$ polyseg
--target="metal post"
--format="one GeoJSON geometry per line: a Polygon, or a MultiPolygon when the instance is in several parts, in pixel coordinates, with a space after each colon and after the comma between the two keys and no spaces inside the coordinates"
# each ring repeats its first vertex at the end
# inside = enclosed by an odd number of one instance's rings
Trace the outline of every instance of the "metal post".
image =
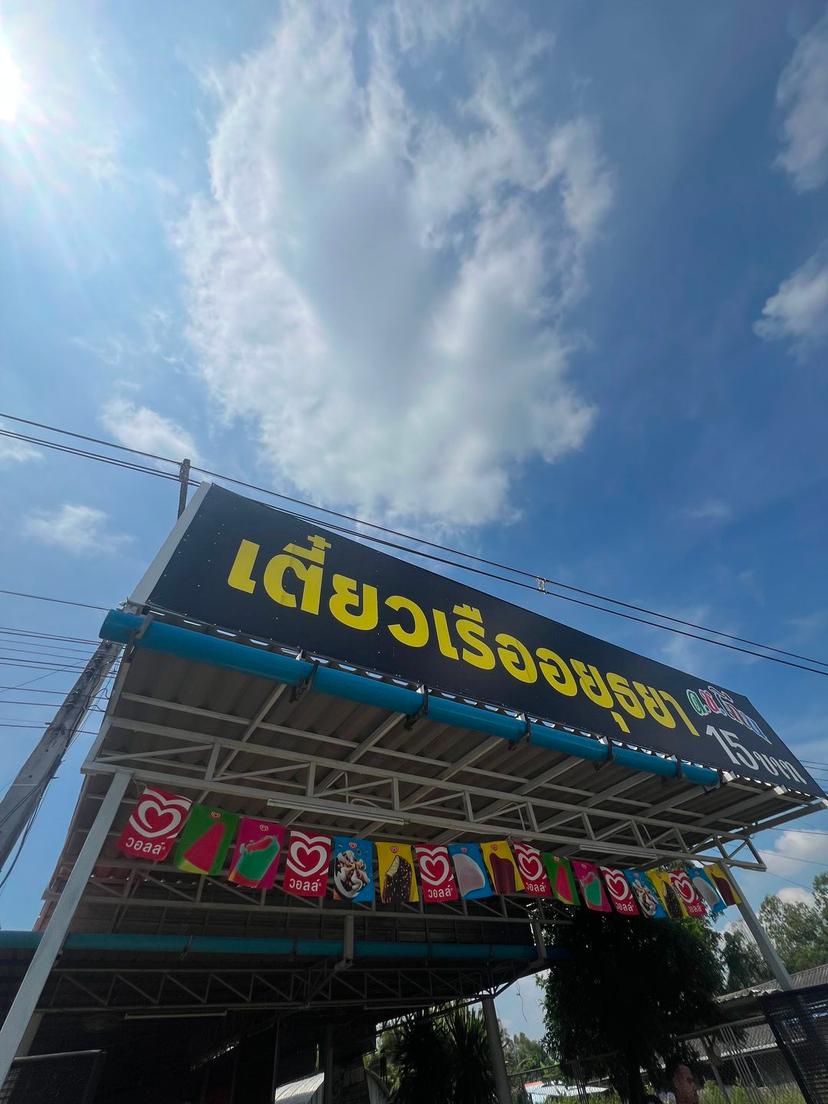
{"type": "Polygon", "coordinates": [[[488,1039],[490,1054],[494,1076],[498,1104],[511,1104],[511,1096],[510,1085],[506,1069],[499,1026],[494,1001],[490,995],[484,995],[481,1000],[488,1039]]]}
{"type": "Polygon", "coordinates": [[[334,1057],[333,1026],[330,1022],[325,1025],[323,1065],[324,1073],[323,1100],[325,1104],[333,1104],[334,1098],[334,1057]]]}
{"type": "Polygon", "coordinates": [[[764,960],[782,990],[790,990],[794,988],[792,980],[776,949],[758,919],[727,863],[728,856],[722,844],[717,841],[717,847],[725,861],[722,868],[740,903],[738,907],[744,921],[756,942],[764,960]]]}
{"type": "Polygon", "coordinates": [[[0,868],[4,865],[29,821],[48,784],[54,776],[70,742],[79,727],[111,667],[121,650],[121,644],[105,641],[99,645],[35,747],[21,768],[0,804],[0,868]]]}
{"type": "Polygon", "coordinates": [[[118,771],[113,777],[61,894],[57,901],[0,1031],[0,1087],[4,1084],[56,958],[60,951],[77,907],[129,784],[131,777],[130,772],[118,771]]]}
{"type": "Polygon", "coordinates": [[[708,1059],[714,1078],[726,1104],[729,1104],[731,1098],[728,1088],[722,1080],[718,1066],[718,1061],[715,1050],[715,1044],[710,1038],[703,1036],[701,1042],[708,1059]]]}
{"type": "Polygon", "coordinates": [[[187,505],[187,497],[191,462],[189,458],[185,458],[180,462],[179,477],[180,487],[177,517],[181,517],[187,505]]]}

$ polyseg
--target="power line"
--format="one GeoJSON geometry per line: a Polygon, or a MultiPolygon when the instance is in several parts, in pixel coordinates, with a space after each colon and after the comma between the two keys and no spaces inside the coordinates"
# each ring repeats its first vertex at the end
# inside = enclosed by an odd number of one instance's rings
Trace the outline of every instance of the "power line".
{"type": "Polygon", "coordinates": [[[101,606],[92,604],[46,596],[13,590],[0,588],[0,594],[4,595],[53,603],[105,612],[109,612],[110,607],[101,606]]]}
{"type": "MultiPolygon", "coordinates": [[[[357,533],[340,527],[340,531],[368,540],[398,548],[406,552],[527,589],[538,590],[548,596],[571,602],[650,626],[813,673],[828,674],[828,662],[745,638],[579,587],[532,572],[472,554],[300,499],[193,464],[191,470],[307,508],[327,514],[454,555],[532,580],[533,584],[525,583],[421,551],[381,540],[364,533],[357,533]],[[724,638],[716,640],[626,614],[622,610],[631,610],[724,638]],[[622,607],[615,610],[545,589],[549,585],[622,607]],[[776,656],[786,656],[824,667],[825,671],[780,659],[776,656]],[[726,643],[727,639],[752,646],[748,649],[726,643]],[[751,648],[762,648],[763,652],[754,652],[751,648]],[[765,655],[764,652],[774,652],[775,656],[765,655]]],[[[121,445],[107,440],[8,414],[0,414],[0,417],[112,449],[180,467],[180,462],[172,458],[121,445]]],[[[73,450],[61,443],[1,430],[1,434],[89,458],[172,480],[178,480],[178,475],[149,468],[84,450],[73,450]]]]}
{"type": "Polygon", "coordinates": [[[96,646],[98,641],[94,639],[59,634],[47,633],[35,630],[22,628],[14,626],[0,625],[0,634],[63,642],[85,644],[96,646]]]}

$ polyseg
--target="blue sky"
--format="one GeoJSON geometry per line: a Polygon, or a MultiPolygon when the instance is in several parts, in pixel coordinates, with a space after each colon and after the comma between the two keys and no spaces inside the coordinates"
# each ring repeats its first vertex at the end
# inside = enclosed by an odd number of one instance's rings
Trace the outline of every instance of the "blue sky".
{"type": "MultiPolygon", "coordinates": [[[[594,589],[812,656],[828,658],[827,510],[828,310],[828,11],[822,2],[743,0],[726,5],[529,3],[508,8],[476,1],[365,3],[124,5],[4,4],[0,61],[0,376],[4,410],[218,469],[594,589]]],[[[123,600],[175,517],[173,484],[0,440],[0,586],[106,605],[123,600]]],[[[826,762],[826,679],[531,595],[533,608],[747,694],[801,758],[826,762]]],[[[0,901],[0,923],[8,929],[32,923],[78,787],[86,735],[74,745],[0,901]]],[[[745,879],[751,895],[801,892],[828,857],[821,836],[774,833],[763,840],[773,874],[745,879]]],[[[0,597],[0,624],[94,638],[99,620],[95,612],[0,597]]],[[[0,691],[5,783],[31,746],[48,712],[17,691],[0,691]]],[[[64,690],[73,676],[5,666],[0,684],[64,690]]],[[[525,1029],[519,1000],[503,1010],[515,1030],[525,1029]]],[[[793,827],[828,830],[828,815],[793,827]]]]}

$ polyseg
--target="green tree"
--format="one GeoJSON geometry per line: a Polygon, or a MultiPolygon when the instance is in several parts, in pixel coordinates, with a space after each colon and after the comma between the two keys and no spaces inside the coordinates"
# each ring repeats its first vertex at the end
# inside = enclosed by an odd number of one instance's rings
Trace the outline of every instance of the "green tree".
{"type": "Polygon", "coordinates": [[[721,954],[725,971],[726,991],[731,992],[750,987],[768,979],[770,975],[767,967],[757,946],[742,923],[731,930],[723,933],[721,954]]]}
{"type": "Polygon", "coordinates": [[[714,997],[722,988],[722,966],[718,951],[718,937],[699,921],[625,920],[580,908],[564,920],[553,923],[548,931],[551,943],[568,951],[568,956],[550,968],[546,985],[547,1047],[566,1072],[574,1060],[589,1061],[591,1071],[607,1074],[617,1092],[632,1104],[641,1104],[645,1095],[641,1069],[656,1079],[660,1062],[677,1052],[676,1037],[717,1019],[714,997]]]}
{"type": "Polygon", "coordinates": [[[814,898],[813,904],[798,902],[791,903],[782,901],[775,895],[766,896],[760,908],[759,917],[787,968],[793,972],[828,963],[828,873],[820,873],[814,878],[812,891],[814,898]]]}

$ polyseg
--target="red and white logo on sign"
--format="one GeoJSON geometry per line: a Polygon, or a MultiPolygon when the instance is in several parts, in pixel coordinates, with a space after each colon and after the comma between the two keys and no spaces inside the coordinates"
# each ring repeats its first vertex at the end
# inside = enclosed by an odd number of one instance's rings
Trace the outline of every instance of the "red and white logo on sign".
{"type": "Polygon", "coordinates": [[[532,896],[541,897],[551,896],[551,887],[542,860],[540,851],[532,845],[521,842],[514,842],[512,846],[512,851],[524,884],[525,891],[532,896]]]}
{"type": "Polygon", "coordinates": [[[415,855],[419,871],[423,903],[433,903],[459,900],[459,892],[452,869],[447,847],[442,845],[415,845],[415,855]]]}
{"type": "Polygon", "coordinates": [[[331,838],[323,835],[315,835],[296,830],[292,830],[287,849],[283,888],[285,892],[302,897],[324,897],[327,889],[332,843],[331,838]]]}
{"type": "Polygon", "coordinates": [[[118,841],[118,849],[127,856],[145,859],[156,862],[166,859],[182,827],[191,806],[191,799],[152,788],[147,788],[141,796],[118,841]]]}
{"type": "Polygon", "coordinates": [[[607,892],[617,913],[628,916],[638,916],[640,912],[634,897],[631,886],[622,871],[616,868],[601,866],[601,871],[607,892]]]}
{"type": "Polygon", "coordinates": [[[704,917],[706,913],[705,907],[687,873],[683,870],[669,871],[670,882],[690,917],[704,917]]]}

